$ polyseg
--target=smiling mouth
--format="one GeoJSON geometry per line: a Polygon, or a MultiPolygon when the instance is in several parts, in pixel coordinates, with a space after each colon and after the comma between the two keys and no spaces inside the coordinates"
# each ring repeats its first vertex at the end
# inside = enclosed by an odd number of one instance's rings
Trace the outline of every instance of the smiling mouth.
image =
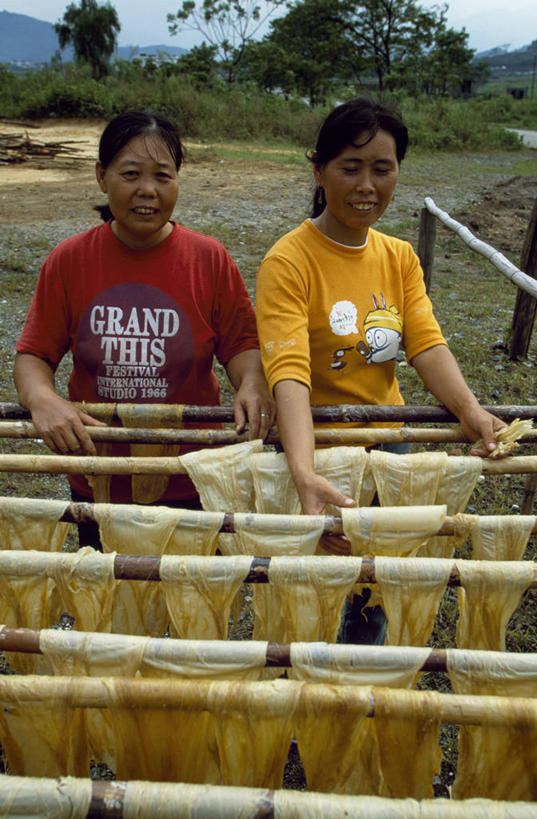
{"type": "Polygon", "coordinates": [[[365,212],[370,210],[374,207],[376,203],[372,202],[366,203],[349,203],[352,209],[358,212],[365,212]]]}
{"type": "Polygon", "coordinates": [[[137,207],[132,209],[135,214],[144,216],[149,215],[153,215],[157,213],[157,209],[146,207],[137,207]]]}

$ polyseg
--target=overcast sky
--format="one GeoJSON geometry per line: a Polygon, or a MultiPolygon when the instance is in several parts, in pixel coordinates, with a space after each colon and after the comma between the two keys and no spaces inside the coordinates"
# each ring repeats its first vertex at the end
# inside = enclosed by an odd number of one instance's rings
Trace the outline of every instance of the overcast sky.
{"type": "MultiPolygon", "coordinates": [[[[537,38],[537,2],[527,0],[512,0],[501,5],[501,0],[449,0],[448,24],[458,29],[465,27],[469,34],[469,46],[480,51],[499,45],[509,45],[511,49],[526,45],[537,38]]],[[[176,11],[181,3],[176,0],[153,0],[149,3],[145,0],[110,0],[119,15],[121,26],[119,45],[143,45],[168,44],[188,48],[201,41],[200,35],[183,32],[174,37],[169,36],[167,26],[167,13],[176,11]]],[[[68,4],[67,0],[0,0],[0,10],[24,14],[54,23],[61,18],[68,4]]],[[[419,5],[429,8],[441,5],[433,0],[420,0],[419,5]]]]}

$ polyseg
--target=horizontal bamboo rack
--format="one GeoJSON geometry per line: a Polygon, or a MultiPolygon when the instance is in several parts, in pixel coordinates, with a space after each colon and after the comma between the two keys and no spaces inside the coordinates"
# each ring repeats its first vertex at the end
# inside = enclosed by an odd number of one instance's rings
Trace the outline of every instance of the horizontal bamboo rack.
{"type": "MultiPolygon", "coordinates": [[[[161,582],[160,570],[161,557],[148,555],[134,555],[116,554],[114,558],[114,578],[119,580],[161,582]]],[[[249,556],[243,555],[244,560],[250,559],[250,564],[244,575],[243,583],[270,583],[270,570],[271,564],[277,565],[278,557],[249,556]]],[[[355,583],[376,584],[377,580],[375,568],[375,557],[357,558],[338,554],[338,559],[343,560],[347,559],[360,560],[360,567],[356,574],[355,583]]],[[[207,556],[212,569],[217,575],[220,569],[224,571],[229,558],[222,556],[207,556]]],[[[454,561],[446,584],[451,587],[457,587],[461,585],[460,573],[454,561]]],[[[52,564],[56,561],[68,566],[69,558],[65,553],[40,553],[52,564]]],[[[16,552],[19,562],[19,567],[22,574],[25,560],[28,560],[28,577],[32,574],[34,561],[29,559],[25,551],[16,552]]],[[[190,559],[193,563],[198,559],[190,556],[174,556],[180,558],[187,570],[190,559]]],[[[434,565],[435,558],[422,557],[420,560],[424,566],[430,563],[434,565]]],[[[537,587],[537,563],[533,563],[535,578],[531,584],[532,589],[537,587]]],[[[390,557],[383,560],[393,561],[394,565],[409,558],[390,557]]],[[[325,557],[307,556],[309,561],[323,561],[325,557]]],[[[76,551],[72,556],[72,562],[76,565],[77,555],[76,551]]],[[[518,565],[516,561],[509,561],[509,565],[514,567],[518,565]]],[[[506,573],[506,582],[510,579],[506,573]]],[[[98,553],[94,556],[98,559],[98,553]]],[[[537,531],[537,526],[533,531],[537,531]]]]}
{"type": "MultiPolygon", "coordinates": [[[[405,668],[417,662],[424,649],[405,646],[373,646],[333,644],[331,648],[336,662],[341,660],[356,667],[362,666],[384,668],[388,657],[391,666],[405,668]]],[[[197,658],[213,663],[227,665],[231,660],[236,642],[223,640],[213,641],[187,641],[171,638],[150,638],[127,635],[124,639],[131,644],[137,643],[149,650],[152,643],[157,655],[163,654],[169,659],[175,657],[181,662],[184,658],[184,645],[195,643],[197,658]]],[[[41,654],[40,641],[42,632],[38,630],[4,627],[0,632],[0,651],[30,654],[41,654]]],[[[479,665],[481,656],[489,657],[491,653],[477,650],[431,648],[419,670],[423,672],[446,672],[448,653],[452,655],[463,654],[471,669],[473,662],[479,665]]],[[[292,668],[291,645],[262,641],[265,648],[265,667],[292,668]]],[[[494,652],[494,659],[499,667],[506,668],[514,665],[519,668],[523,666],[525,673],[531,669],[537,674],[537,655],[499,652],[494,652]]],[[[83,632],[72,631],[69,636],[74,645],[85,643],[86,638],[93,637],[103,646],[109,641],[115,648],[122,639],[122,635],[103,633],[89,635],[83,632]]],[[[252,651],[250,656],[258,656],[258,642],[248,641],[242,647],[252,651]]],[[[301,643],[294,643],[295,648],[300,648],[301,643]]]]}
{"type": "MultiPolygon", "coordinates": [[[[221,429],[198,429],[99,427],[87,426],[86,429],[92,441],[133,444],[190,444],[201,445],[205,447],[236,444],[249,440],[246,433],[238,435],[233,430],[221,429]]],[[[460,428],[417,428],[404,426],[388,428],[317,428],[314,432],[316,444],[350,444],[367,445],[402,442],[415,443],[470,443],[469,439],[463,434],[460,428]]],[[[30,421],[0,421],[0,438],[21,439],[39,439],[34,426],[30,421]]],[[[537,431],[528,433],[521,437],[520,443],[537,443],[537,431]]],[[[265,444],[276,444],[280,442],[279,434],[273,430],[265,439],[265,444]]]]}
{"type": "Polygon", "coordinates": [[[537,803],[510,802],[489,800],[415,800],[333,794],[313,793],[307,791],[277,790],[231,786],[161,782],[117,781],[68,778],[56,779],[8,776],[0,779],[0,802],[12,805],[13,815],[22,816],[19,805],[34,816],[47,809],[48,799],[55,805],[59,791],[70,808],[84,798],[90,803],[85,819],[122,819],[127,804],[141,811],[138,815],[153,819],[164,817],[192,815],[222,819],[269,819],[275,816],[305,816],[318,818],[337,815],[357,817],[366,816],[370,819],[385,819],[389,816],[419,815],[420,819],[447,819],[454,816],[463,816],[467,819],[482,819],[485,811],[491,816],[498,815],[521,819],[531,819],[537,809],[537,803]],[[143,799],[143,808],[138,802],[143,799]]]}
{"type": "MultiPolygon", "coordinates": [[[[7,652],[16,652],[28,654],[41,654],[40,641],[41,631],[22,628],[4,628],[0,632],[0,651],[7,652]]],[[[291,645],[267,642],[265,653],[265,667],[292,668],[291,653],[291,645]]],[[[446,649],[430,649],[430,653],[421,666],[421,671],[438,672],[446,672],[446,649]]],[[[390,655],[396,664],[400,657],[401,664],[408,656],[409,648],[389,647],[390,655]]],[[[203,658],[208,650],[214,646],[215,642],[196,640],[196,652],[198,657],[203,658]]],[[[172,648],[174,643],[179,644],[179,649],[184,641],[165,638],[165,652],[168,657],[173,653],[172,648]]],[[[222,647],[222,663],[229,663],[229,656],[225,651],[227,641],[217,641],[222,647]]],[[[363,654],[360,646],[356,646],[352,649],[358,662],[363,654]]],[[[147,644],[147,638],[129,636],[129,640],[147,644]]],[[[378,662],[381,664],[384,647],[378,652],[378,662]]],[[[371,647],[368,646],[368,666],[371,665],[371,647]]],[[[115,646],[120,636],[115,633],[112,637],[115,646]]],[[[149,642],[164,642],[158,638],[149,638],[149,642]]],[[[86,635],[82,632],[72,632],[83,639],[86,635]]],[[[509,656],[501,652],[504,661],[509,662],[509,656]]],[[[248,645],[254,647],[253,641],[248,641],[248,645]]],[[[109,635],[103,634],[102,636],[106,639],[109,635]]],[[[211,657],[214,662],[214,652],[211,657]]]]}
{"type": "MultiPolygon", "coordinates": [[[[415,422],[457,422],[457,418],[443,406],[384,405],[339,405],[312,407],[312,416],[315,421],[321,423],[332,423],[415,422]]],[[[152,404],[135,405],[122,404],[121,407],[126,411],[135,410],[137,419],[150,418],[152,425],[157,421],[163,426],[189,422],[221,423],[234,421],[232,406],[208,406],[152,404]]],[[[517,418],[524,419],[537,418],[537,405],[499,405],[483,407],[509,423],[517,418]]],[[[74,404],[96,419],[105,421],[110,418],[111,406],[113,406],[113,421],[118,423],[117,405],[103,404],[74,404]]],[[[0,402],[0,419],[30,419],[30,412],[19,404],[12,402],[0,402]]]]}
{"type": "MultiPolygon", "coordinates": [[[[120,706],[125,708],[220,712],[222,708],[240,713],[249,699],[249,715],[265,716],[266,704],[259,696],[264,688],[272,691],[271,703],[281,713],[285,713],[293,687],[298,687],[301,692],[293,709],[294,714],[311,713],[313,707],[327,713],[347,713],[350,720],[364,713],[364,699],[368,700],[367,717],[383,714],[383,695],[387,689],[373,686],[324,685],[286,680],[275,690],[273,683],[242,681],[229,688],[229,683],[202,680],[188,681],[174,678],[74,677],[19,675],[0,676],[0,701],[6,708],[15,704],[19,708],[26,704],[52,708],[59,698],[65,707],[84,708],[107,708],[120,706]]],[[[444,694],[432,691],[390,689],[390,714],[397,712],[401,719],[410,718],[422,704],[430,712],[431,704],[442,723],[473,725],[486,724],[534,725],[537,721],[537,702],[531,699],[508,697],[444,694]]]]}
{"type": "MultiPolygon", "coordinates": [[[[101,475],[131,475],[135,474],[154,475],[170,475],[187,474],[187,470],[183,465],[180,456],[170,457],[123,457],[59,455],[3,454],[0,457],[0,472],[64,474],[101,475]]],[[[481,469],[483,475],[528,474],[537,472],[537,456],[516,456],[496,460],[482,459],[481,469]]]]}

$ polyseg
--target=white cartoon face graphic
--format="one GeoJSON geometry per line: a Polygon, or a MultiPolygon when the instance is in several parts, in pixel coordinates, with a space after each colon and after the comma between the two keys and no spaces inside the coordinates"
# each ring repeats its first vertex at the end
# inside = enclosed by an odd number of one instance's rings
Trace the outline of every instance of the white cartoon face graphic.
{"type": "Polygon", "coordinates": [[[396,356],[398,351],[401,334],[396,330],[377,327],[371,327],[366,333],[366,340],[369,347],[367,358],[368,363],[375,363],[393,360],[396,356]]]}
{"type": "Polygon", "coordinates": [[[330,326],[332,331],[335,335],[341,336],[358,333],[357,322],[357,308],[351,301],[343,300],[334,304],[331,310],[329,317],[330,326]]]}
{"type": "Polygon", "coordinates": [[[367,314],[364,321],[364,329],[367,344],[359,348],[359,352],[366,357],[367,363],[379,363],[392,360],[396,358],[402,336],[403,324],[397,308],[393,305],[388,308],[382,292],[379,301],[372,295],[374,309],[367,314]]]}

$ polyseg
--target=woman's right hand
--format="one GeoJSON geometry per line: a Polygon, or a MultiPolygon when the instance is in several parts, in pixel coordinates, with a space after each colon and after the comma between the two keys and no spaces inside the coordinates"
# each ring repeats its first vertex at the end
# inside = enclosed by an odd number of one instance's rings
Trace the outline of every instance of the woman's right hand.
{"type": "Polygon", "coordinates": [[[325,478],[315,473],[311,473],[307,477],[296,481],[297,489],[304,514],[318,515],[323,513],[327,504],[331,504],[340,507],[352,507],[356,505],[355,501],[341,492],[335,487],[325,478]]]}
{"type": "MultiPolygon", "coordinates": [[[[304,514],[323,514],[327,503],[339,507],[349,508],[357,506],[355,501],[338,490],[323,477],[313,473],[305,483],[297,487],[304,514]]],[[[337,555],[349,555],[351,551],[350,541],[343,535],[323,534],[320,540],[320,544],[326,552],[337,555]]]]}
{"type": "Polygon", "coordinates": [[[51,450],[60,454],[81,454],[96,455],[96,448],[86,428],[88,426],[104,426],[104,424],[78,409],[70,402],[53,393],[31,407],[32,419],[37,433],[51,450]]]}
{"type": "Polygon", "coordinates": [[[56,394],[54,370],[48,362],[31,354],[17,353],[14,369],[14,378],[21,403],[30,410],[34,426],[38,435],[52,451],[63,454],[83,454],[96,455],[96,449],[85,426],[104,426],[104,424],[76,408],[73,404],[56,394]]]}

